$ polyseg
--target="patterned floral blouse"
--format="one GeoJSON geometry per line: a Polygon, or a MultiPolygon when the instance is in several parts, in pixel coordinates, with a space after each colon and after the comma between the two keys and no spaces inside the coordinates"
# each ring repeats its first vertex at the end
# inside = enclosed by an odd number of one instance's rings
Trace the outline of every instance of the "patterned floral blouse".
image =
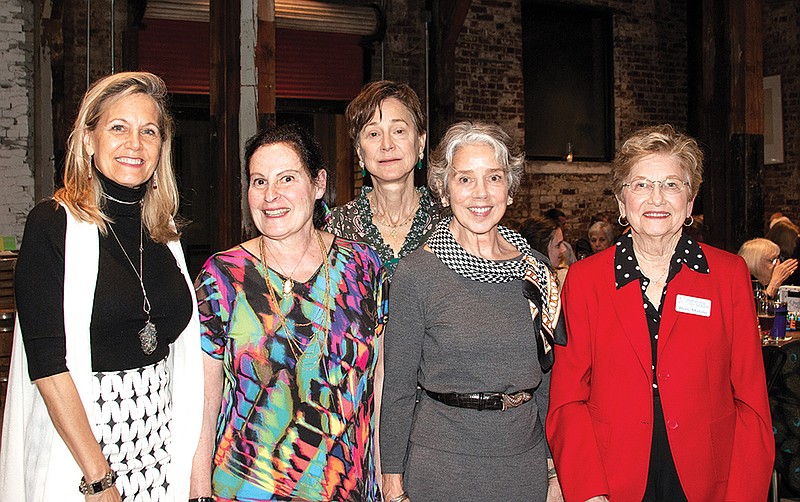
{"type": "Polygon", "coordinates": [[[335,238],[328,255],[328,281],[321,268],[305,283],[295,283],[291,295],[282,296],[283,277],[271,269],[265,270],[258,259],[240,246],[213,256],[206,262],[196,281],[203,351],[223,363],[223,385],[221,409],[216,432],[217,446],[213,461],[212,488],[217,500],[256,501],[298,499],[313,501],[331,500],[342,501],[379,500],[373,453],[374,370],[378,359],[377,344],[385,323],[386,301],[384,296],[385,270],[375,252],[362,244],[335,238]],[[281,314],[275,314],[274,303],[279,302],[281,314]],[[265,272],[273,292],[267,292],[265,272]]]}
{"type": "Polygon", "coordinates": [[[383,261],[391,278],[399,260],[421,246],[433,230],[440,219],[440,211],[425,186],[415,188],[420,196],[419,205],[404,243],[396,257],[390,246],[384,242],[379,230],[373,223],[373,214],[367,195],[374,189],[370,187],[363,187],[359,196],[345,205],[333,208],[326,227],[328,231],[343,238],[366,243],[376,251],[383,261]]]}

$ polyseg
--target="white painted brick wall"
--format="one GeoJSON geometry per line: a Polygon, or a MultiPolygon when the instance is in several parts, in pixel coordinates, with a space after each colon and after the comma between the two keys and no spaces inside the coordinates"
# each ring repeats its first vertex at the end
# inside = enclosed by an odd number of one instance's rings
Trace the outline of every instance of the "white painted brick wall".
{"type": "Polygon", "coordinates": [[[23,233],[25,218],[34,204],[34,183],[32,161],[33,135],[31,118],[32,114],[33,57],[32,8],[28,0],[1,0],[0,5],[0,236],[15,236],[19,245],[23,233]]]}

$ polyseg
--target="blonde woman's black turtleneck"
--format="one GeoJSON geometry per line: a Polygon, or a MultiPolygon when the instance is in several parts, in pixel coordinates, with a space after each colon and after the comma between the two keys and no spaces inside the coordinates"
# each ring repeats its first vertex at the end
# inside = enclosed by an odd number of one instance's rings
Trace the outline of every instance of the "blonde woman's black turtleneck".
{"type": "MultiPolygon", "coordinates": [[[[168,354],[169,346],[185,328],[192,313],[191,296],[186,281],[167,246],[153,242],[145,229],[143,245],[144,284],[151,304],[151,320],[158,329],[158,346],[155,352],[147,357],[141,348],[137,332],[144,326],[147,317],[142,308],[143,296],[139,282],[131,265],[110,231],[106,237],[100,235],[98,276],[84,279],[97,281],[93,305],[90,330],[93,371],[115,371],[145,366],[161,360],[168,354]]],[[[49,200],[38,204],[28,216],[15,272],[15,291],[18,313],[27,355],[30,376],[33,380],[67,371],[63,302],[64,296],[64,257],[66,230],[66,213],[64,208],[49,200]]],[[[108,195],[115,199],[134,203],[126,205],[106,198],[104,210],[113,220],[113,229],[134,265],[138,270],[141,214],[140,201],[146,192],[147,186],[131,189],[115,183],[96,171],[108,195]]]]}

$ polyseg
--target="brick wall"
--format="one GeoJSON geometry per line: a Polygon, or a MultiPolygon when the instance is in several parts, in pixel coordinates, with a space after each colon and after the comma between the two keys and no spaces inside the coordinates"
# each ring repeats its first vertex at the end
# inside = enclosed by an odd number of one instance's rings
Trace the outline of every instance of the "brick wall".
{"type": "MultiPolygon", "coordinates": [[[[614,17],[614,73],[615,131],[617,142],[642,125],[668,121],[683,129],[687,124],[686,1],[673,0],[634,2],[627,0],[576,0],[570,3],[611,9],[614,17]]],[[[473,0],[456,46],[456,119],[474,118],[497,121],[522,143],[524,131],[520,0],[473,0]]],[[[0,3],[0,173],[0,235],[21,236],[25,216],[34,202],[31,154],[32,148],[31,98],[33,63],[32,8],[27,0],[6,0],[0,3]]],[[[764,75],[781,74],[783,90],[784,142],[784,164],[765,166],[765,213],[781,210],[800,221],[800,178],[797,174],[800,157],[800,4],[794,0],[764,0],[764,75]]],[[[508,217],[520,219],[554,206],[563,209],[570,217],[569,238],[575,239],[584,233],[591,215],[599,211],[617,211],[608,187],[608,165],[600,163],[529,162],[526,166],[527,176],[508,217]]],[[[375,46],[372,78],[384,77],[408,82],[425,100],[425,28],[422,15],[426,0],[394,0],[385,2],[387,32],[384,44],[375,46]]],[[[65,71],[60,85],[66,98],[62,117],[69,124],[85,87],[85,1],[66,0],[63,13],[65,71]]],[[[95,0],[92,16],[91,81],[110,70],[108,0],[95,0]]],[[[125,2],[117,1],[117,30],[125,27],[125,2]]]]}
{"type": "MultiPolygon", "coordinates": [[[[582,5],[608,8],[613,12],[615,129],[618,141],[643,125],[668,122],[685,129],[687,120],[686,7],[684,1],[632,2],[619,0],[574,2],[582,5]]],[[[456,48],[456,119],[477,119],[497,122],[524,144],[524,91],[523,87],[521,9],[519,0],[474,0],[456,48]]],[[[510,219],[523,219],[553,207],[563,210],[569,219],[566,235],[570,241],[585,235],[592,215],[599,212],[617,214],[617,206],[610,189],[609,165],[601,163],[579,163],[527,161],[526,177],[506,216],[510,219]]]]}
{"type": "Polygon", "coordinates": [[[800,4],[795,0],[764,0],[764,76],[781,74],[784,142],[784,163],[764,166],[764,206],[766,215],[779,210],[800,224],[800,144],[800,4]]]}
{"type": "Polygon", "coordinates": [[[32,146],[32,88],[33,62],[32,7],[30,2],[23,0],[4,0],[0,5],[0,171],[2,178],[0,185],[0,235],[17,237],[18,243],[21,239],[25,219],[34,202],[34,185],[31,150],[32,146]]]}
{"type": "MultiPolygon", "coordinates": [[[[667,121],[685,129],[687,121],[686,1],[634,2],[623,0],[582,0],[571,4],[609,8],[614,16],[614,74],[615,130],[617,139],[644,125],[667,121]]],[[[523,86],[521,9],[519,0],[473,0],[456,45],[456,120],[475,119],[497,122],[522,144],[524,140],[524,90],[523,86]]],[[[562,209],[570,219],[566,238],[574,240],[584,235],[592,215],[598,212],[608,212],[616,216],[616,203],[610,191],[609,165],[602,163],[579,163],[527,161],[526,177],[507,215],[509,220],[520,220],[554,206],[562,209]]],[[[386,77],[408,81],[423,96],[424,75],[415,66],[424,69],[424,27],[418,13],[425,2],[418,0],[387,2],[388,31],[384,50],[386,77]]],[[[376,52],[373,79],[379,76],[380,52],[376,52]]]]}
{"type": "Polygon", "coordinates": [[[424,105],[425,95],[425,26],[422,12],[425,8],[425,0],[385,1],[384,11],[386,18],[386,33],[382,44],[375,44],[372,62],[372,74],[370,80],[376,80],[382,78],[404,82],[408,83],[418,94],[424,105]]]}

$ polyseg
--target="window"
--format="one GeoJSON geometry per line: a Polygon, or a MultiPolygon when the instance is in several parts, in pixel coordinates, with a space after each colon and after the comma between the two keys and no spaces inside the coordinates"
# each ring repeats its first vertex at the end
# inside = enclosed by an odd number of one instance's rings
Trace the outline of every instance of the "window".
{"type": "Polygon", "coordinates": [[[568,153],[572,153],[572,160],[589,161],[610,161],[614,156],[613,83],[612,56],[613,48],[611,15],[609,10],[546,4],[528,0],[522,2],[524,99],[525,117],[525,143],[526,157],[534,159],[565,159],[568,153]]]}

